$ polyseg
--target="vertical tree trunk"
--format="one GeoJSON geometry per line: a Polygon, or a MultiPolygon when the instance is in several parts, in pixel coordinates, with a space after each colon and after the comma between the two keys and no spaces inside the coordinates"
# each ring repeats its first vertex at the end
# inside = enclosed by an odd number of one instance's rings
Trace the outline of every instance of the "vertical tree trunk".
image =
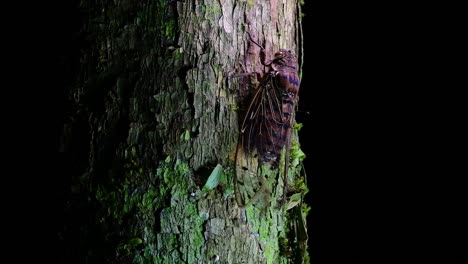
{"type": "MultiPolygon", "coordinates": [[[[68,106],[64,119],[61,152],[69,157],[71,181],[66,207],[69,218],[62,233],[66,263],[298,263],[307,258],[306,246],[305,209],[301,200],[306,188],[300,188],[288,198],[287,206],[251,204],[245,208],[237,207],[233,185],[234,156],[239,130],[239,107],[245,100],[246,88],[239,79],[226,80],[227,74],[265,71],[260,62],[260,49],[249,41],[248,31],[254,40],[265,46],[268,60],[280,47],[290,49],[296,54],[301,54],[299,23],[300,7],[296,0],[256,1],[212,1],[114,0],[91,1],[83,0],[76,4],[80,14],[79,30],[75,33],[78,50],[68,61],[77,69],[67,88],[68,106]]],[[[301,183],[300,168],[296,159],[290,170],[290,185],[301,183]]],[[[273,183],[272,202],[284,191],[274,191],[283,185],[273,183]]],[[[274,179],[278,179],[277,170],[270,173],[274,179]]],[[[293,139],[298,145],[296,132],[293,139]]]]}

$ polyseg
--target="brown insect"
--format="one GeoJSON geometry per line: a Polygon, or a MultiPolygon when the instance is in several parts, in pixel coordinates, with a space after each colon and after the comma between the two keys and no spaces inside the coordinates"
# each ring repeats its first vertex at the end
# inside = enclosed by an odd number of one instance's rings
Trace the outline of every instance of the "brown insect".
{"type": "MultiPolygon", "coordinates": [[[[263,65],[268,67],[268,71],[262,75],[257,75],[257,86],[255,91],[252,95],[240,129],[239,141],[236,150],[236,168],[234,174],[234,183],[236,194],[236,200],[239,206],[242,207],[254,200],[259,194],[271,192],[266,187],[266,178],[257,173],[259,168],[266,163],[270,164],[273,169],[278,168],[283,148],[285,148],[283,194],[284,200],[287,190],[287,182],[290,148],[291,131],[295,121],[295,112],[298,100],[300,82],[297,70],[297,57],[289,50],[281,49],[275,53],[273,59],[267,63],[262,61],[263,65]]],[[[258,46],[264,50],[259,44],[252,40],[258,46]]]]}

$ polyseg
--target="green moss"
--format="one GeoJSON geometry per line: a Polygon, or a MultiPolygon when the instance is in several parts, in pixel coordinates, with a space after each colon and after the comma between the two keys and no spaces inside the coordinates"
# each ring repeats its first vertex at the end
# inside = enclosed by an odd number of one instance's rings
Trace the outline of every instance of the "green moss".
{"type": "Polygon", "coordinates": [[[175,37],[177,28],[176,21],[172,20],[168,20],[163,23],[164,27],[164,35],[168,38],[172,39],[175,37]]]}
{"type": "Polygon", "coordinates": [[[223,195],[225,198],[229,197],[234,194],[234,186],[233,179],[234,179],[233,175],[234,171],[232,167],[229,167],[224,170],[222,175],[221,182],[223,185],[223,195]]]}
{"type": "Polygon", "coordinates": [[[144,250],[137,252],[133,262],[137,263],[196,263],[203,258],[201,249],[204,244],[203,229],[205,218],[199,214],[197,207],[194,201],[188,200],[188,195],[190,188],[194,188],[190,182],[190,176],[192,172],[187,162],[180,160],[173,161],[171,157],[167,157],[165,161],[161,163],[157,170],[156,178],[161,179],[161,184],[151,188],[143,196],[141,206],[145,208],[141,212],[146,212],[159,220],[159,226],[155,226],[156,221],[143,221],[144,241],[146,242],[144,250]],[[161,211],[155,215],[155,211],[159,209],[161,211]],[[155,236],[154,230],[160,230],[155,236]],[[170,204],[167,204],[166,200],[170,200],[170,204]],[[169,199],[163,199],[160,197],[166,197],[169,199]]]}
{"type": "Polygon", "coordinates": [[[152,185],[143,195],[142,201],[139,205],[139,209],[143,211],[144,212],[151,212],[155,207],[156,206],[157,207],[161,205],[161,202],[157,199],[160,197],[158,192],[156,188],[152,185]]]}
{"type": "Polygon", "coordinates": [[[301,123],[296,122],[293,127],[294,130],[299,131],[300,131],[303,126],[303,124],[301,123]]]}
{"type": "Polygon", "coordinates": [[[111,184],[106,185],[102,184],[97,186],[95,197],[103,208],[107,208],[101,217],[110,223],[120,226],[124,224],[129,227],[125,229],[125,233],[120,243],[116,245],[116,251],[123,256],[133,256],[134,263],[177,263],[181,262],[196,263],[203,258],[201,248],[204,244],[203,229],[205,218],[199,214],[195,201],[189,201],[188,196],[189,190],[195,187],[191,185],[190,176],[192,172],[187,163],[181,160],[174,161],[170,156],[158,166],[155,175],[146,174],[143,166],[139,161],[137,147],[131,147],[126,151],[127,161],[124,166],[125,172],[122,178],[112,178],[111,184]],[[180,230],[171,230],[176,226],[180,230]],[[161,232],[154,232],[160,228],[161,232]]]}
{"type": "Polygon", "coordinates": [[[288,257],[291,255],[291,251],[289,247],[289,242],[288,238],[284,237],[280,237],[278,238],[279,246],[279,252],[280,256],[287,257],[288,257]]]}
{"type": "Polygon", "coordinates": [[[183,48],[182,47],[177,49],[173,52],[174,59],[178,60],[182,59],[183,52],[183,48]]]}
{"type": "Polygon", "coordinates": [[[249,8],[249,9],[255,6],[256,2],[255,0],[248,0],[247,3],[247,8],[249,8]]]}
{"type": "Polygon", "coordinates": [[[299,6],[299,10],[300,10],[299,14],[299,18],[298,16],[300,22],[302,22],[302,18],[306,15],[305,14],[304,12],[303,14],[302,7],[305,3],[305,1],[303,0],[299,0],[298,2],[299,6]]]}
{"type": "Polygon", "coordinates": [[[222,14],[222,10],[220,5],[216,3],[211,3],[213,4],[203,5],[202,4],[201,9],[204,14],[204,18],[210,21],[211,24],[215,23],[219,18],[222,14]]]}
{"type": "Polygon", "coordinates": [[[278,236],[278,232],[272,229],[277,229],[279,225],[278,224],[276,216],[279,212],[271,207],[265,210],[265,208],[260,208],[253,206],[246,206],[246,216],[250,226],[250,230],[253,235],[257,237],[258,243],[260,243],[264,249],[263,254],[268,264],[276,263],[280,260],[279,249],[278,236]]]}

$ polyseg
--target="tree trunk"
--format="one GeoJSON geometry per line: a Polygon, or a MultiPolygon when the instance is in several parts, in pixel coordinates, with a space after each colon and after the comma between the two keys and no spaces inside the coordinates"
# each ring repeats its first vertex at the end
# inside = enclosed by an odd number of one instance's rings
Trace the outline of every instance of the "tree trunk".
{"type": "Polygon", "coordinates": [[[297,130],[293,131],[293,151],[289,171],[288,186],[292,186],[285,207],[276,202],[283,194],[280,172],[282,168],[269,171],[271,193],[268,203],[252,203],[241,209],[236,203],[233,179],[235,154],[239,133],[239,118],[242,114],[248,87],[241,78],[227,79],[226,75],[265,71],[260,62],[260,50],[249,38],[263,45],[268,59],[280,48],[290,49],[296,54],[301,54],[300,5],[294,0],[260,1],[174,1],[144,0],[82,1],[77,4],[78,21],[74,34],[75,48],[65,64],[73,74],[67,84],[67,108],[64,115],[60,151],[69,161],[70,188],[64,203],[68,217],[60,234],[63,240],[63,263],[299,263],[307,261],[305,217],[307,207],[301,202],[307,188],[303,186],[298,145],[297,130]]]}

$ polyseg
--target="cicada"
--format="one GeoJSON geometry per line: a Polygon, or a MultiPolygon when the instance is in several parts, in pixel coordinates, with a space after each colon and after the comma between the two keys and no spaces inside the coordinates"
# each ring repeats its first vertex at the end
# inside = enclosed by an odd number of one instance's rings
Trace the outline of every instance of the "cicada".
{"type": "MultiPolygon", "coordinates": [[[[240,125],[239,141],[236,148],[234,185],[236,193],[236,199],[238,206],[243,207],[263,195],[269,196],[271,192],[269,186],[272,180],[262,174],[261,169],[267,163],[271,169],[277,169],[283,153],[284,153],[284,163],[282,176],[283,180],[283,198],[286,194],[288,169],[291,143],[291,133],[295,120],[295,113],[298,100],[300,81],[298,74],[297,58],[289,49],[279,49],[268,63],[262,61],[263,65],[267,67],[267,71],[262,74],[258,74],[256,88],[250,97],[247,109],[240,125]]],[[[272,181],[281,182],[275,179],[272,181]]]]}

